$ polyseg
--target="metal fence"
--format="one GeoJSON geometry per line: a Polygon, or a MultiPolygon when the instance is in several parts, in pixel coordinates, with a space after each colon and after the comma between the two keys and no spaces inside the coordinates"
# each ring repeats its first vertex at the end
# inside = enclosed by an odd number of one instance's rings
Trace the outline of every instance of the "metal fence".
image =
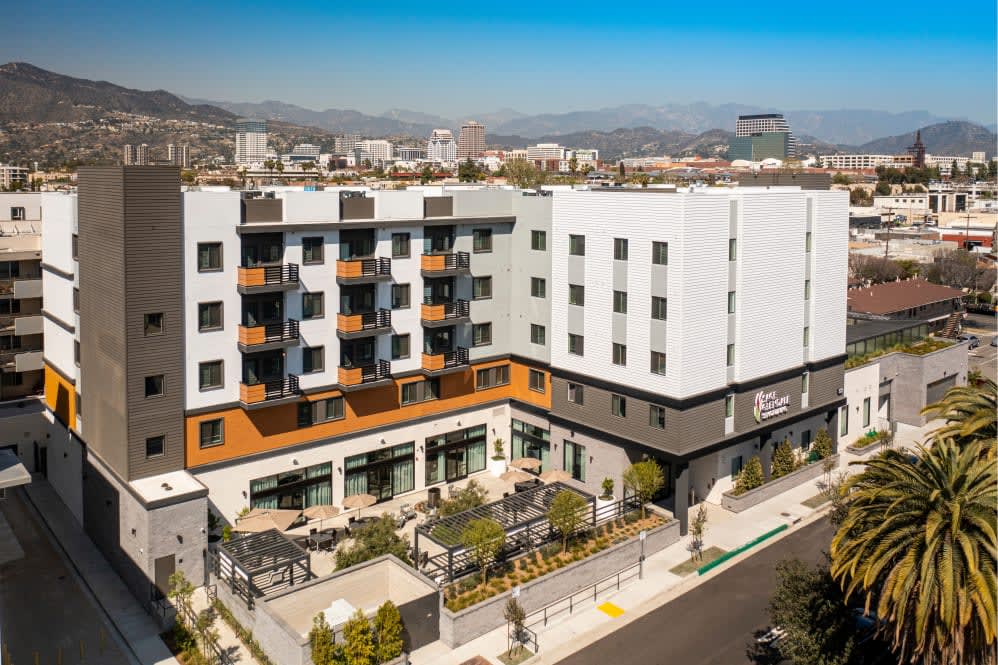
{"type": "Polygon", "coordinates": [[[600,594],[612,590],[619,590],[622,584],[641,576],[641,562],[638,562],[596,582],[585,588],[551,603],[527,615],[524,625],[547,625],[548,621],[566,612],[571,615],[580,603],[595,602],[600,594]]]}

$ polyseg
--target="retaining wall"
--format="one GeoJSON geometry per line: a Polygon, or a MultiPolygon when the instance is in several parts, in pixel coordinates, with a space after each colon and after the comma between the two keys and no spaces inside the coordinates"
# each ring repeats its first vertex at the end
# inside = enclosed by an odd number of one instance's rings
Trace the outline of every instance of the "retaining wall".
{"type": "MultiPolygon", "coordinates": [[[[763,485],[738,496],[726,491],[722,496],[722,507],[736,513],[744,511],[808,481],[821,477],[824,473],[825,460],[819,460],[779,478],[767,482],[763,485]]],[[[837,467],[838,461],[838,455],[836,454],[825,459],[831,459],[837,467]]]]}

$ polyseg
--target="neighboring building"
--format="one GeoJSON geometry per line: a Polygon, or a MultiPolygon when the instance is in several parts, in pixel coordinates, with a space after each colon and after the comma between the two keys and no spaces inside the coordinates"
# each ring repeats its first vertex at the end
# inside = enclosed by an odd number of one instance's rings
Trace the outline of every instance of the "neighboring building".
{"type": "Polygon", "coordinates": [[[976,164],[984,164],[986,161],[986,153],[983,151],[973,151],[971,157],[971,161],[976,164]]]}
{"type": "Polygon", "coordinates": [[[131,166],[136,165],[136,146],[130,144],[126,144],[123,149],[124,165],[127,166],[131,166]]]}
{"type": "Polygon", "coordinates": [[[343,155],[352,154],[361,139],[360,135],[356,134],[347,134],[335,137],[334,142],[334,153],[338,155],[343,155]]]}
{"type": "Polygon", "coordinates": [[[189,169],[191,164],[190,157],[190,149],[189,144],[168,144],[167,148],[168,152],[168,160],[170,164],[178,166],[185,169],[189,169]]]}
{"type": "Polygon", "coordinates": [[[393,159],[393,147],[391,143],[386,140],[365,140],[358,142],[355,151],[358,165],[369,159],[373,165],[382,165],[393,159]]]}
{"type": "Polygon", "coordinates": [[[136,147],[135,156],[135,165],[148,165],[150,160],[149,148],[148,144],[141,144],[136,147]]]}
{"type": "Polygon", "coordinates": [[[281,160],[288,164],[298,164],[308,162],[313,162],[318,166],[321,162],[321,147],[313,144],[298,144],[293,147],[292,152],[281,155],[281,160]]]}
{"type": "Polygon", "coordinates": [[[879,319],[925,321],[929,326],[930,332],[942,329],[950,318],[961,316],[963,311],[962,290],[932,283],[920,278],[912,279],[881,283],[873,286],[849,289],[847,302],[850,315],[864,315],[879,319]]]}
{"type": "Polygon", "coordinates": [[[925,193],[899,193],[890,195],[877,195],[873,197],[873,207],[885,210],[892,209],[899,214],[909,210],[913,212],[923,212],[929,209],[929,194],[925,193]]]}
{"type": "Polygon", "coordinates": [[[26,189],[29,183],[29,168],[6,164],[0,163],[0,189],[5,190],[11,190],[18,188],[26,189]]]}
{"type": "MultiPolygon", "coordinates": [[[[795,156],[797,142],[787,122],[782,114],[740,115],[736,122],[735,137],[766,137],[759,140],[757,150],[755,144],[751,144],[753,153],[781,149],[785,151],[782,158],[777,154],[769,154],[751,161],[759,161],[768,157],[773,157],[779,159],[795,156]],[[766,136],[771,134],[786,134],[785,138],[781,140],[774,137],[766,136]]],[[[745,152],[744,147],[738,147],[741,153],[745,152]]],[[[737,159],[750,159],[747,157],[737,157],[737,159]]],[[[737,145],[742,146],[742,142],[737,145]]]]}
{"type": "Polygon", "coordinates": [[[399,161],[410,162],[416,162],[426,158],[426,152],[423,148],[407,147],[396,147],[396,157],[399,161]]]}
{"type": "Polygon", "coordinates": [[[730,139],[729,144],[728,159],[732,161],[739,160],[745,160],[751,162],[759,162],[770,159],[784,160],[794,155],[793,135],[788,132],[764,132],[746,136],[737,136],[730,139]]]}
{"type": "Polygon", "coordinates": [[[532,146],[527,146],[526,155],[527,160],[537,162],[561,161],[566,159],[566,149],[556,143],[543,143],[532,146]]]}
{"type": "Polygon", "coordinates": [[[235,148],[235,163],[240,166],[265,161],[267,157],[267,145],[268,137],[266,120],[240,119],[236,123],[235,148]]]}
{"type": "Polygon", "coordinates": [[[954,162],[961,173],[966,172],[967,164],[972,160],[965,156],[960,156],[930,155],[923,155],[924,164],[931,167],[935,167],[939,169],[939,174],[944,177],[952,176],[952,169],[954,162]]]}
{"type": "Polygon", "coordinates": [[[895,157],[891,155],[863,154],[836,154],[832,155],[823,155],[819,157],[820,162],[822,167],[840,170],[857,170],[874,169],[879,166],[894,166],[895,161],[895,157]]]}
{"type": "Polygon", "coordinates": [[[458,140],[457,155],[457,159],[461,161],[465,160],[469,158],[476,159],[482,156],[485,150],[485,136],[486,126],[473,120],[468,122],[461,126],[458,140]]]}
{"type": "Polygon", "coordinates": [[[43,386],[43,371],[42,275],[41,193],[10,193],[0,195],[0,402],[40,392],[43,386]]]}
{"type": "Polygon", "coordinates": [[[457,160],[457,145],[450,130],[446,129],[434,129],[430,137],[427,142],[426,153],[426,159],[433,162],[448,162],[457,160]]]}

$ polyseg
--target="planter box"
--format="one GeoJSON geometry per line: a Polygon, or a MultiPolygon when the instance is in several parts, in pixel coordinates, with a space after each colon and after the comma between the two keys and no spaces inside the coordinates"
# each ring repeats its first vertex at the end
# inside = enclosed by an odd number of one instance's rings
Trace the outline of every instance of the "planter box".
{"type": "MultiPolygon", "coordinates": [[[[641,551],[640,539],[635,539],[613,546],[581,561],[575,562],[521,586],[519,600],[527,614],[542,608],[638,562],[641,551]]],[[[505,624],[503,610],[510,593],[502,593],[456,613],[443,606],[443,594],[440,595],[440,638],[448,647],[455,648],[505,624]]],[[[648,531],[645,543],[645,557],[680,541],[679,522],[674,520],[648,531]]]]}
{"type": "Polygon", "coordinates": [[[595,516],[597,521],[601,521],[612,518],[621,517],[622,513],[617,499],[613,497],[609,499],[602,499],[598,496],[595,500],[595,516]]]}
{"type": "Polygon", "coordinates": [[[499,477],[506,472],[507,463],[505,458],[498,459],[494,459],[490,457],[488,463],[488,469],[491,475],[495,477],[499,477]]]}
{"type": "MultiPolygon", "coordinates": [[[[770,481],[759,487],[738,496],[726,491],[722,496],[722,507],[736,513],[742,512],[801,484],[820,477],[824,474],[824,460],[820,460],[781,477],[770,481]]],[[[832,459],[837,464],[839,455],[835,454],[826,459],[832,459]]]]}
{"type": "Polygon", "coordinates": [[[851,444],[846,447],[846,450],[853,454],[860,455],[864,455],[870,452],[877,450],[886,445],[884,441],[878,439],[865,446],[859,447],[851,444]]]}

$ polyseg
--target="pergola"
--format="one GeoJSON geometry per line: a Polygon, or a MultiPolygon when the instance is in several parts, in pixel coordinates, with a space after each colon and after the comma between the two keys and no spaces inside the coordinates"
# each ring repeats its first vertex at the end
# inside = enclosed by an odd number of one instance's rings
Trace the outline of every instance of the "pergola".
{"type": "Polygon", "coordinates": [[[432,577],[437,573],[443,573],[449,581],[475,571],[475,564],[461,542],[461,535],[472,520],[489,519],[501,524],[506,533],[506,543],[499,559],[505,560],[537,548],[560,537],[548,522],[547,513],[555,496],[564,490],[580,495],[586,502],[584,523],[588,527],[596,524],[595,496],[560,482],[555,482],[513,494],[493,502],[416,527],[414,539],[414,551],[417,567],[419,563],[419,541],[421,536],[428,539],[443,549],[444,553],[428,558],[423,571],[432,577]]]}
{"type": "Polygon", "coordinates": [[[308,553],[275,528],[237,538],[219,545],[215,562],[215,573],[219,580],[228,585],[233,594],[242,598],[249,608],[253,608],[254,599],[290,586],[307,581],[315,576],[311,572],[308,553]]]}

